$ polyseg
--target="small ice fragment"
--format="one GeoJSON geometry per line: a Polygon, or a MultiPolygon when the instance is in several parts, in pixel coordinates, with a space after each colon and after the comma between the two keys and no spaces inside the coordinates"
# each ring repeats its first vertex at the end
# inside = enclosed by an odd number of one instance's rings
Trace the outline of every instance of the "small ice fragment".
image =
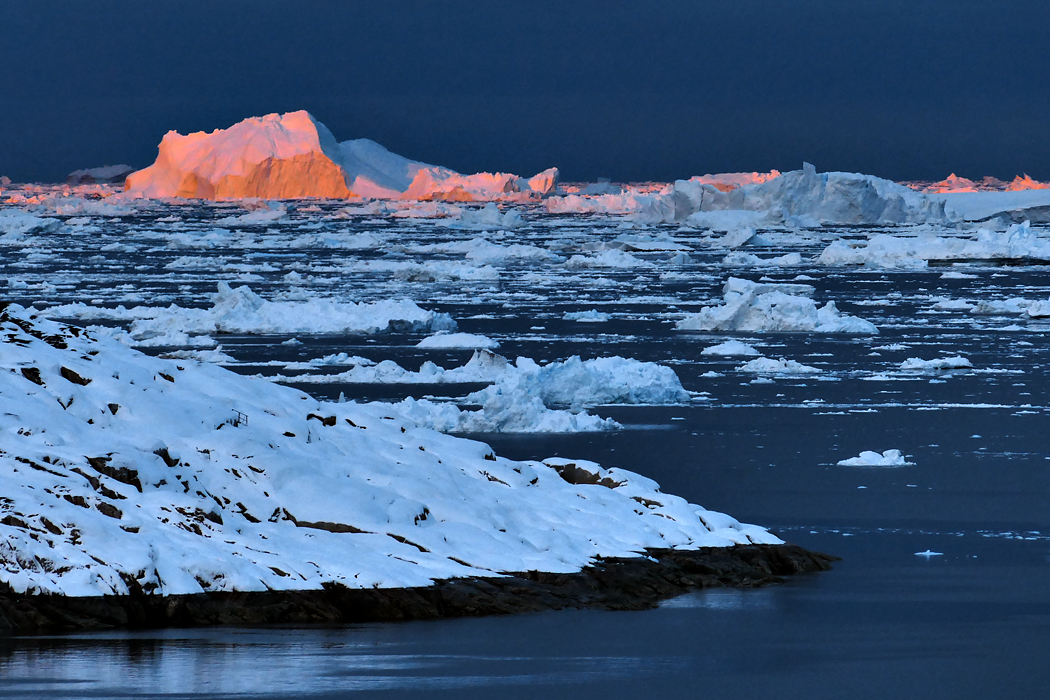
{"type": "Polygon", "coordinates": [[[837,462],[837,466],[874,467],[886,467],[913,466],[915,463],[907,462],[900,450],[892,449],[881,453],[873,451],[862,451],[858,457],[841,460],[837,462]]]}
{"type": "Polygon", "coordinates": [[[298,338],[294,337],[282,342],[281,345],[288,346],[295,346],[304,344],[298,338]]]}

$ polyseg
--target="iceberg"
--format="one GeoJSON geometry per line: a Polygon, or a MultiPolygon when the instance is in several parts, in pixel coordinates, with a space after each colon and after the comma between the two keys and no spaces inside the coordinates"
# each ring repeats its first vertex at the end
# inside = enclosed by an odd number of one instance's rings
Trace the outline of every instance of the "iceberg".
{"type": "Polygon", "coordinates": [[[341,199],[354,197],[467,202],[509,198],[534,199],[554,193],[559,175],[555,167],[528,179],[505,173],[479,173],[467,176],[449,169],[405,158],[366,138],[338,143],[330,131],[307,111],[301,111],[248,118],[228,128],[182,135],[172,130],[161,139],[155,164],[126,176],[125,189],[130,195],[153,198],[235,199],[253,197],[273,199],[312,197],[341,199]]]}
{"type": "Polygon", "coordinates": [[[676,328],[680,330],[761,332],[798,332],[875,334],[879,331],[871,322],[839,312],[834,302],[830,301],[820,308],[808,297],[816,291],[812,286],[803,284],[757,283],[730,276],[723,288],[724,304],[717,306],[704,307],[699,313],[689,315],[677,322],[676,328]]]}
{"type": "Polygon", "coordinates": [[[977,231],[975,238],[965,238],[957,236],[937,236],[929,233],[911,237],[880,234],[871,235],[867,241],[853,241],[837,240],[830,243],[816,260],[819,264],[836,266],[859,265],[880,268],[922,268],[930,261],[960,261],[969,260],[1050,262],[1050,239],[1031,228],[1030,223],[1026,221],[1008,227],[1005,232],[982,229],[977,231]]]}
{"type": "Polygon", "coordinates": [[[947,221],[943,201],[929,198],[909,188],[875,176],[842,172],[818,173],[813,165],[806,163],[802,170],[788,172],[768,180],[725,191],[713,184],[708,184],[697,178],[675,181],[672,196],[675,220],[682,221],[699,212],[739,210],[765,212],[764,221],[769,224],[796,223],[809,226],[828,224],[893,224],[939,222],[947,221]]]}
{"type": "Polygon", "coordinates": [[[134,167],[124,164],[77,170],[69,174],[66,179],[66,183],[74,186],[96,184],[118,184],[123,185],[127,176],[135,171],[134,167]]]}

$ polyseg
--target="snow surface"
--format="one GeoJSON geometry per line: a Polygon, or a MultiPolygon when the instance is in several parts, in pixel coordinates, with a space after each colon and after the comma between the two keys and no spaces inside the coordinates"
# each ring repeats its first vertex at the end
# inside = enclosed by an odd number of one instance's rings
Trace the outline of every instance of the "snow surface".
{"type": "Polygon", "coordinates": [[[878,332],[874,324],[862,319],[839,312],[834,302],[830,302],[819,308],[809,296],[816,290],[810,285],[797,284],[758,283],[730,276],[723,288],[724,303],[719,306],[704,307],[699,313],[689,315],[677,322],[676,327],[680,330],[762,332],[800,332],[874,334],[878,332]]]}
{"type": "Polygon", "coordinates": [[[915,463],[908,462],[902,454],[900,450],[894,449],[890,449],[880,453],[873,451],[862,451],[858,457],[841,460],[836,464],[840,466],[873,467],[888,467],[913,466],[915,463]]]}
{"type": "Polygon", "coordinates": [[[558,474],[571,460],[516,462],[494,456],[486,445],[420,428],[391,405],[319,402],[297,391],[239,375],[213,365],[150,358],[111,340],[34,317],[20,307],[10,305],[0,316],[4,347],[0,377],[0,434],[4,435],[0,464],[0,581],[17,591],[75,595],[128,594],[129,586],[160,594],[301,589],[316,589],[329,580],[353,587],[426,586],[434,579],[528,570],[575,572],[598,556],[635,556],[649,547],[691,548],[781,541],[766,531],[659,492],[656,483],[631,472],[575,461],[593,483],[573,484],[558,474]]]}

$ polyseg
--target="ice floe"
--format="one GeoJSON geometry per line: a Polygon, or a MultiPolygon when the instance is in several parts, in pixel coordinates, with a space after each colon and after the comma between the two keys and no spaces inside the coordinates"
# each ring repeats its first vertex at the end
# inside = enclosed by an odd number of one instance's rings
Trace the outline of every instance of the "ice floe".
{"type": "Polygon", "coordinates": [[[757,356],[762,355],[757,349],[750,345],[738,340],[729,340],[722,343],[704,348],[701,352],[702,355],[732,356],[757,356]]]}
{"type": "Polygon", "coordinates": [[[164,307],[102,308],[81,303],[50,307],[43,312],[51,317],[84,320],[104,319],[130,321],[129,336],[137,344],[174,333],[201,335],[221,333],[272,334],[327,334],[338,333],[371,334],[394,330],[422,332],[426,331],[455,330],[456,324],[448,314],[424,310],[409,300],[385,300],[368,303],[341,302],[311,297],[303,301],[267,301],[246,286],[234,287],[220,281],[217,293],[211,295],[212,307],[207,309],[185,308],[174,305],[164,307]]]}
{"type": "Polygon", "coordinates": [[[421,340],[416,347],[430,349],[450,348],[489,349],[499,348],[499,342],[482,335],[466,333],[439,333],[421,340]]]}
{"type": "Polygon", "coordinates": [[[939,371],[959,369],[971,369],[973,366],[969,359],[961,356],[939,358],[928,360],[924,360],[920,358],[909,358],[902,362],[900,366],[901,370],[914,371],[939,371]]]}
{"type": "Polygon", "coordinates": [[[890,449],[880,453],[873,451],[862,451],[858,457],[841,460],[837,462],[837,466],[874,467],[889,467],[914,466],[914,463],[908,462],[900,450],[894,449],[890,449]]]}
{"type": "Polygon", "coordinates": [[[680,330],[762,332],[799,332],[874,334],[879,331],[871,322],[839,312],[834,302],[830,301],[820,308],[809,296],[816,291],[811,285],[798,284],[758,283],[730,276],[723,288],[724,304],[717,306],[704,307],[699,313],[689,315],[677,322],[676,327],[680,330]]]}
{"type": "Polygon", "coordinates": [[[765,375],[770,374],[784,374],[788,375],[815,374],[822,372],[819,368],[806,365],[793,360],[788,360],[783,358],[775,359],[764,357],[760,357],[746,363],[738,368],[738,371],[765,375]]]}

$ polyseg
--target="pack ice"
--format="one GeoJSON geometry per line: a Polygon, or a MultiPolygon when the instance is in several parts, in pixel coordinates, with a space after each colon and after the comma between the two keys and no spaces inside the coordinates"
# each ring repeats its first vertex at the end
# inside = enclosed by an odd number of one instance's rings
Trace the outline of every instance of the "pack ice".
{"type": "Polygon", "coordinates": [[[155,164],[127,176],[125,187],[129,194],[153,198],[173,197],[211,199],[324,197],[469,201],[539,197],[555,191],[559,172],[554,167],[528,179],[505,173],[481,173],[466,176],[447,168],[407,159],[366,138],[338,143],[330,131],[305,110],[250,118],[226,129],[182,135],[170,130],[162,139],[155,164]]]}
{"type": "Polygon", "coordinates": [[[771,533],[660,492],[657,483],[631,472],[562,459],[516,462],[498,457],[484,444],[420,428],[384,404],[323,403],[295,390],[236,374],[214,365],[151,358],[112,340],[34,316],[13,304],[0,312],[0,582],[14,591],[82,596],[142,591],[155,594],[312,589],[332,580],[351,587],[427,586],[436,578],[498,575],[512,570],[577,571],[598,556],[637,556],[647,548],[729,547],[741,543],[780,543],[771,533]]]}

